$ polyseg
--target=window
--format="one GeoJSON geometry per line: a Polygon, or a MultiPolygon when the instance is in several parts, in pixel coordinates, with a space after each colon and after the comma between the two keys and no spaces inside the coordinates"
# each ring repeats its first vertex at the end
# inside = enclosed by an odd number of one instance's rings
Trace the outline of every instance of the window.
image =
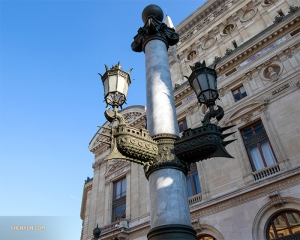
{"type": "Polygon", "coordinates": [[[186,177],[186,181],[187,187],[188,197],[190,197],[197,194],[201,193],[201,191],[199,179],[196,163],[192,163],[190,169],[191,167],[191,169],[187,175],[186,177]]]}
{"type": "Polygon", "coordinates": [[[179,129],[179,132],[183,132],[184,130],[188,129],[187,124],[187,123],[186,119],[184,119],[178,122],[179,129]]]}
{"type": "Polygon", "coordinates": [[[267,229],[267,238],[268,240],[291,239],[300,239],[300,212],[298,211],[284,211],[286,212],[281,212],[273,217],[269,223],[267,229]],[[292,236],[295,238],[284,238],[287,236],[292,236]]]}
{"type": "Polygon", "coordinates": [[[270,166],[276,163],[276,160],[274,156],[273,151],[269,142],[268,137],[263,126],[261,122],[257,122],[253,124],[241,130],[241,131],[246,149],[249,156],[253,171],[257,171],[264,168],[268,166],[270,166]]]}
{"type": "Polygon", "coordinates": [[[126,178],[124,178],[114,182],[113,187],[113,194],[112,213],[112,221],[116,221],[120,219],[121,218],[125,218],[126,216],[126,178]]]}
{"type": "Polygon", "coordinates": [[[235,100],[236,102],[243,98],[247,96],[247,94],[243,86],[242,86],[238,88],[233,90],[232,92],[235,100]]]}
{"type": "Polygon", "coordinates": [[[210,235],[207,234],[205,235],[200,236],[197,240],[217,240],[215,238],[210,235]]]}

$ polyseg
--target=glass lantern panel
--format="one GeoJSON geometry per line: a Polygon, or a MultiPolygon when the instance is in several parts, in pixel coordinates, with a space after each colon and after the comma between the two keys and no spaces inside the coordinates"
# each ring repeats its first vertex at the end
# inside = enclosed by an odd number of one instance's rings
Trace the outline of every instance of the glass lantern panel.
{"type": "Polygon", "coordinates": [[[126,79],[125,78],[125,82],[123,92],[126,98],[128,91],[128,83],[126,79]]]}
{"type": "Polygon", "coordinates": [[[106,78],[103,83],[104,85],[104,91],[105,97],[107,95],[108,91],[108,78],[106,78]]]}
{"type": "Polygon", "coordinates": [[[209,88],[213,90],[216,90],[216,81],[214,76],[210,74],[207,74],[208,79],[209,83],[209,88]]]}
{"type": "Polygon", "coordinates": [[[208,89],[209,88],[207,79],[206,74],[205,72],[201,74],[198,76],[198,81],[200,85],[201,90],[203,91],[208,89]]]}
{"type": "Polygon", "coordinates": [[[113,92],[117,91],[117,76],[115,75],[111,75],[113,76],[109,76],[109,92],[113,92]]]}
{"type": "Polygon", "coordinates": [[[201,89],[197,80],[198,79],[194,79],[193,82],[193,86],[194,90],[196,93],[196,95],[199,95],[201,91],[201,89]]]}
{"type": "Polygon", "coordinates": [[[211,93],[211,91],[206,91],[202,93],[202,99],[205,101],[210,100],[212,98],[211,93]]]}
{"type": "Polygon", "coordinates": [[[126,84],[126,80],[121,76],[119,74],[117,84],[117,91],[124,94],[124,85],[126,84]]]}

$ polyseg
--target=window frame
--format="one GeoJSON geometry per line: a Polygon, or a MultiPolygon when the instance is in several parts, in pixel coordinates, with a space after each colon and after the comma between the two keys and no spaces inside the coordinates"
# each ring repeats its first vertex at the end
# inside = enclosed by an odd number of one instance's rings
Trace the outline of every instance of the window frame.
{"type": "Polygon", "coordinates": [[[186,118],[184,118],[179,121],[178,122],[178,129],[180,133],[188,129],[187,121],[186,118]],[[183,126],[183,130],[181,132],[180,126],[181,122],[183,126]]]}
{"type": "Polygon", "coordinates": [[[113,189],[112,208],[112,222],[118,221],[119,219],[127,217],[126,216],[126,194],[127,194],[126,190],[127,180],[126,182],[126,177],[122,177],[113,182],[113,189]],[[117,184],[120,183],[120,194],[117,193],[117,184]],[[120,208],[120,215],[116,215],[116,211],[119,206],[120,208]],[[123,186],[123,182],[125,180],[125,190],[124,192],[123,186]],[[125,209],[123,209],[124,207],[124,203],[125,205],[125,209]],[[120,195],[120,197],[117,196],[120,195]]]}
{"type": "Polygon", "coordinates": [[[269,146],[270,146],[271,152],[274,158],[275,162],[274,164],[278,163],[277,162],[276,156],[273,149],[268,136],[266,132],[265,128],[261,120],[259,120],[241,129],[240,130],[241,135],[244,142],[244,146],[248,155],[253,172],[255,172],[263,169],[264,168],[259,169],[256,169],[250,150],[251,147],[257,147],[258,151],[259,151],[262,162],[265,168],[270,166],[272,166],[267,164],[266,158],[261,147],[262,142],[263,143],[268,142],[269,146]],[[245,143],[245,140],[258,134],[263,132],[263,136],[262,136],[252,143],[248,144],[245,143]],[[252,135],[248,137],[245,136],[245,131],[251,129],[251,131],[252,135]],[[260,124],[262,129],[262,130],[258,132],[257,133],[257,129],[254,128],[260,124]]]}
{"type": "MultiPolygon", "coordinates": [[[[287,215],[289,213],[296,213],[300,218],[300,211],[296,210],[288,209],[290,210],[281,211],[275,214],[268,222],[266,230],[266,239],[269,240],[276,240],[283,239],[288,236],[293,236],[294,234],[298,234],[292,232],[292,228],[296,226],[300,227],[300,223],[296,225],[290,225],[287,215]],[[284,220],[285,223],[287,227],[280,230],[277,230],[275,225],[274,222],[280,215],[284,220]],[[288,229],[289,233],[289,235],[283,236],[278,236],[278,231],[285,230],[283,229],[288,229]],[[272,228],[275,238],[270,238],[270,229],[272,228]]],[[[299,231],[298,233],[299,234],[299,231]]]]}
{"type": "Polygon", "coordinates": [[[196,163],[192,164],[191,165],[191,170],[187,173],[186,178],[186,184],[188,184],[187,179],[188,175],[190,178],[190,184],[192,192],[192,195],[190,196],[188,196],[188,198],[192,197],[201,193],[202,192],[199,176],[199,172],[198,172],[196,163]],[[194,174],[197,173],[197,179],[199,182],[199,186],[200,190],[197,194],[196,189],[193,179],[193,174],[194,174]]]}
{"type": "Polygon", "coordinates": [[[246,90],[244,86],[245,85],[241,85],[231,90],[233,97],[235,102],[237,102],[247,97],[248,95],[246,90]],[[234,92],[235,91],[237,90],[239,95],[240,99],[236,99],[234,92]],[[242,87],[243,89],[244,87],[245,93],[247,95],[243,96],[240,90],[242,87]]]}

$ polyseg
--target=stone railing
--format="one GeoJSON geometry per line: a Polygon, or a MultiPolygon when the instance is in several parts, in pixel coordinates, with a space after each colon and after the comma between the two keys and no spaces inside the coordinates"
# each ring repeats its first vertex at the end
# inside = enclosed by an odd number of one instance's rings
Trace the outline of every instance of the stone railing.
{"type": "Polygon", "coordinates": [[[102,227],[101,230],[102,234],[112,231],[117,229],[120,224],[120,221],[116,221],[108,225],[102,227]]]}
{"type": "Polygon", "coordinates": [[[265,178],[278,173],[280,172],[280,168],[278,164],[274,164],[274,165],[267,167],[261,170],[257,171],[253,173],[252,172],[255,181],[257,181],[265,178]]]}
{"type": "Polygon", "coordinates": [[[201,193],[196,195],[195,195],[191,197],[188,199],[189,203],[189,205],[193,205],[194,204],[202,201],[202,194],[201,193]]]}

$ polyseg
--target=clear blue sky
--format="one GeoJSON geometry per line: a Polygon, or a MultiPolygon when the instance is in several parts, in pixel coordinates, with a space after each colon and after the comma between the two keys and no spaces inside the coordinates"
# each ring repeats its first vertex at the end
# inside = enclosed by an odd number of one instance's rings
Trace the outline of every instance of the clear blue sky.
{"type": "Polygon", "coordinates": [[[133,68],[131,75],[134,80],[129,89],[127,106],[140,104],[145,106],[145,81],[144,54],[132,52],[130,46],[139,27],[143,26],[141,15],[143,8],[152,3],[159,5],[172,19],[175,26],[202,4],[204,0],[177,0],[151,1],[145,0],[127,1],[123,0],[67,1],[11,1],[0,1],[1,29],[0,102],[0,216],[71,216],[74,221],[69,240],[79,239],[81,230],[80,208],[84,181],[87,176],[93,177],[92,164],[95,156],[88,150],[88,144],[100,125],[106,121],[103,115],[105,108],[103,100],[103,87],[98,72],[105,73],[104,63],[110,66],[120,61],[124,71],[133,68]]]}

